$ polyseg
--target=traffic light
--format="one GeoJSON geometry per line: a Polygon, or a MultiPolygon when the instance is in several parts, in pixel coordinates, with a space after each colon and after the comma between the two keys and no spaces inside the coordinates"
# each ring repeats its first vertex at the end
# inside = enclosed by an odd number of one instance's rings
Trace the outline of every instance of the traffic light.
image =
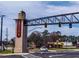
{"type": "Polygon", "coordinates": [[[59,27],[61,27],[61,23],[59,21],[59,27]]]}
{"type": "Polygon", "coordinates": [[[47,23],[45,23],[45,28],[47,28],[47,23]]]}
{"type": "Polygon", "coordinates": [[[72,23],[70,23],[69,26],[69,28],[72,28],[72,23]]]}

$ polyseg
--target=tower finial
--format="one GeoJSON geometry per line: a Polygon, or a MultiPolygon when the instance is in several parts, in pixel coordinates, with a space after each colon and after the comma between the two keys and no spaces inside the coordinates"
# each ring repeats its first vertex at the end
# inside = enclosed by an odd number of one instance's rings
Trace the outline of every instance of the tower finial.
{"type": "Polygon", "coordinates": [[[25,13],[22,9],[20,12],[25,14],[25,13]]]}
{"type": "Polygon", "coordinates": [[[18,16],[19,19],[25,19],[26,18],[26,14],[23,10],[21,11],[20,12],[18,16]]]}

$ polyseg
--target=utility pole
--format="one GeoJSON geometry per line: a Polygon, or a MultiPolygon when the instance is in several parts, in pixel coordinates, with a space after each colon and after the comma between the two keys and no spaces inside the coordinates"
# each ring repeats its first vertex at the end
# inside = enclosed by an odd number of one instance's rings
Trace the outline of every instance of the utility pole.
{"type": "Polygon", "coordinates": [[[7,50],[8,47],[7,44],[8,46],[8,28],[6,28],[6,46],[5,44],[7,50]]]}
{"type": "Polygon", "coordinates": [[[6,28],[6,42],[8,42],[8,28],[6,28]]]}
{"type": "Polygon", "coordinates": [[[2,39],[3,29],[3,19],[5,15],[1,15],[0,18],[1,16],[1,38],[0,36],[1,44],[1,50],[3,50],[3,43],[2,39]]]}

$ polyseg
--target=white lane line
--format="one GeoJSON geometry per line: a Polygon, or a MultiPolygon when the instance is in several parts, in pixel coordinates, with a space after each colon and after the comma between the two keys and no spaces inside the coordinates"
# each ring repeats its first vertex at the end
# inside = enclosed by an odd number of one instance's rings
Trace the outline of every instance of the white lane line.
{"type": "Polygon", "coordinates": [[[58,55],[51,55],[48,57],[53,57],[62,56],[66,54],[60,54],[58,55]]]}

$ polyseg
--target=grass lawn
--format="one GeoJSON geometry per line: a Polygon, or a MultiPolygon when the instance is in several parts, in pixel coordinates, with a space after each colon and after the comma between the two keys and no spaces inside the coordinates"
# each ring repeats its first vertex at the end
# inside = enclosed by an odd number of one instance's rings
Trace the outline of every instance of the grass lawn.
{"type": "Polygon", "coordinates": [[[0,54],[9,54],[13,52],[10,50],[6,50],[4,51],[0,51],[0,54]]]}

